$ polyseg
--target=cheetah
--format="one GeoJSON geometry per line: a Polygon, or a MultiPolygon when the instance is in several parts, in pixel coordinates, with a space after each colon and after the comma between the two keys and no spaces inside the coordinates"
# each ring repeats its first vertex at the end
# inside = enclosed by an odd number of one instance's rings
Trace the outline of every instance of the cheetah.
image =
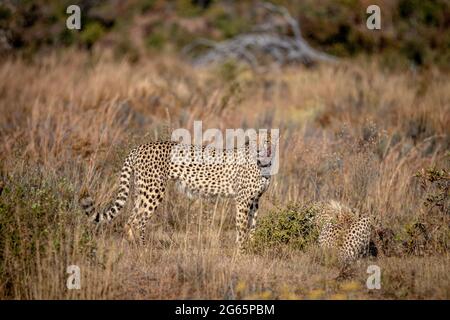
{"type": "Polygon", "coordinates": [[[252,144],[248,141],[241,147],[223,150],[169,141],[144,144],[133,149],[125,159],[120,176],[120,184],[117,196],[112,206],[102,211],[96,210],[92,197],[87,193],[81,197],[80,202],[82,208],[92,221],[97,223],[114,219],[124,206],[130,193],[130,187],[131,175],[134,179],[134,209],[126,224],[126,231],[130,240],[136,239],[145,244],[145,230],[149,220],[163,199],[169,181],[174,181],[191,196],[193,194],[204,198],[219,197],[229,197],[234,199],[236,206],[236,227],[237,233],[236,240],[240,252],[244,251],[246,239],[252,239],[255,231],[260,198],[269,186],[271,176],[270,169],[272,165],[274,150],[269,129],[262,140],[259,136],[259,143],[252,144]]]}
{"type": "Polygon", "coordinates": [[[319,229],[318,245],[322,248],[336,249],[338,253],[338,258],[341,264],[345,266],[355,261],[360,257],[368,253],[372,226],[370,217],[361,215],[357,212],[342,204],[336,201],[332,200],[325,203],[318,204],[319,208],[318,213],[314,218],[314,222],[319,229]]]}

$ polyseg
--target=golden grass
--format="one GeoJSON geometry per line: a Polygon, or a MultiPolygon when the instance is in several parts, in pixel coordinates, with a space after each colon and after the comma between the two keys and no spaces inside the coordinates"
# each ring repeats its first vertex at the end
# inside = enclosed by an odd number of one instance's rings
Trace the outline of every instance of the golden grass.
{"type": "MultiPolygon", "coordinates": [[[[180,127],[192,129],[194,120],[203,120],[203,128],[275,127],[280,129],[280,169],[260,205],[261,215],[292,202],[302,203],[333,198],[375,216],[378,228],[389,227],[399,236],[408,224],[426,216],[428,211],[423,205],[425,195],[412,175],[420,169],[431,166],[448,167],[450,108],[450,82],[447,75],[435,70],[423,74],[386,72],[375,62],[342,63],[337,66],[321,66],[315,69],[292,67],[261,74],[233,65],[197,70],[173,57],[154,56],[137,64],[73,52],[63,52],[31,61],[9,59],[0,64],[0,181],[4,186],[0,196],[0,230],[1,234],[0,299],[98,299],[113,298],[136,299],[210,298],[215,299],[294,299],[429,298],[448,299],[450,284],[448,251],[426,250],[419,255],[405,253],[360,260],[349,279],[340,280],[338,267],[325,261],[315,246],[303,251],[290,250],[235,256],[234,206],[231,201],[190,200],[171,189],[149,225],[149,246],[145,250],[125,241],[122,226],[130,211],[129,203],[116,223],[92,230],[77,203],[79,194],[87,188],[101,206],[112,200],[122,160],[132,145],[146,141],[170,138],[170,131],[180,127]],[[369,264],[378,264],[382,271],[382,290],[368,291],[365,286],[369,264]],[[73,263],[81,267],[81,290],[68,290],[66,268],[73,263]]],[[[448,228],[448,217],[433,213],[442,224],[448,228]]]]}

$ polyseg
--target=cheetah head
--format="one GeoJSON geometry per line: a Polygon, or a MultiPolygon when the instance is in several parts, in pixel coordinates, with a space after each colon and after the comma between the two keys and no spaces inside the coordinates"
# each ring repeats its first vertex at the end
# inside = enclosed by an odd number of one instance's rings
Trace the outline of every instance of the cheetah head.
{"type": "Polygon", "coordinates": [[[258,134],[251,140],[246,140],[246,144],[250,147],[253,153],[255,159],[258,165],[266,174],[270,175],[274,174],[274,165],[277,165],[278,136],[278,134],[273,134],[271,129],[266,131],[258,134]]]}

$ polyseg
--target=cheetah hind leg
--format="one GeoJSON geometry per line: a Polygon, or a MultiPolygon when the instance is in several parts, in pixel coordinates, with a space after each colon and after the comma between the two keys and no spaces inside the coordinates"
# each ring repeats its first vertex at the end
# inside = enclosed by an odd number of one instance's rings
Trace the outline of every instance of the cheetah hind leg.
{"type": "Polygon", "coordinates": [[[143,210],[140,206],[142,202],[142,197],[138,196],[135,202],[132,215],[129,218],[125,226],[125,232],[127,240],[131,243],[136,243],[138,239],[138,231],[136,227],[135,227],[133,223],[137,218],[137,217],[141,215],[143,210]]]}
{"type": "Polygon", "coordinates": [[[141,245],[146,245],[146,229],[148,222],[157,208],[163,198],[165,191],[165,187],[161,187],[157,195],[150,195],[147,191],[143,189],[139,192],[139,196],[136,204],[138,207],[130,218],[128,224],[127,232],[129,237],[136,239],[138,234],[141,245]]]}

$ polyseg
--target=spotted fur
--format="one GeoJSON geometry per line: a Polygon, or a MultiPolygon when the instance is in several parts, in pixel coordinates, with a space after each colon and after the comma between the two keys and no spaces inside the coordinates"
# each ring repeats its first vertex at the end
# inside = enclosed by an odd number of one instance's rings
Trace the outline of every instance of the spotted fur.
{"type": "MultiPolygon", "coordinates": [[[[95,210],[94,201],[88,195],[81,198],[80,203],[86,214],[96,223],[111,220],[117,216],[123,207],[130,193],[130,182],[133,175],[135,200],[133,212],[128,220],[127,227],[129,237],[134,239],[136,231],[139,235],[141,241],[145,242],[145,231],[147,223],[163,199],[169,181],[173,180],[177,182],[178,187],[184,190],[190,195],[195,195],[208,198],[216,196],[230,197],[235,200],[237,212],[236,217],[237,241],[242,251],[245,240],[253,235],[256,225],[259,199],[269,186],[271,176],[267,174],[267,165],[261,163],[258,157],[254,157],[248,144],[241,148],[229,150],[206,149],[198,146],[180,144],[175,142],[154,142],[139,146],[131,151],[126,158],[121,171],[119,191],[114,203],[110,208],[103,212],[95,210]],[[192,159],[200,155],[204,160],[213,159],[219,152],[223,157],[219,163],[212,161],[199,162],[186,160],[186,154],[192,159]]],[[[266,146],[271,153],[270,142],[266,142],[266,146]]]]}
{"type": "Polygon", "coordinates": [[[369,246],[371,231],[371,222],[370,218],[366,216],[362,216],[357,212],[335,201],[319,204],[320,208],[317,210],[318,214],[315,218],[316,223],[319,228],[319,235],[318,242],[320,247],[325,248],[337,249],[339,259],[342,264],[348,264],[356,260],[367,253],[369,246]]]}

